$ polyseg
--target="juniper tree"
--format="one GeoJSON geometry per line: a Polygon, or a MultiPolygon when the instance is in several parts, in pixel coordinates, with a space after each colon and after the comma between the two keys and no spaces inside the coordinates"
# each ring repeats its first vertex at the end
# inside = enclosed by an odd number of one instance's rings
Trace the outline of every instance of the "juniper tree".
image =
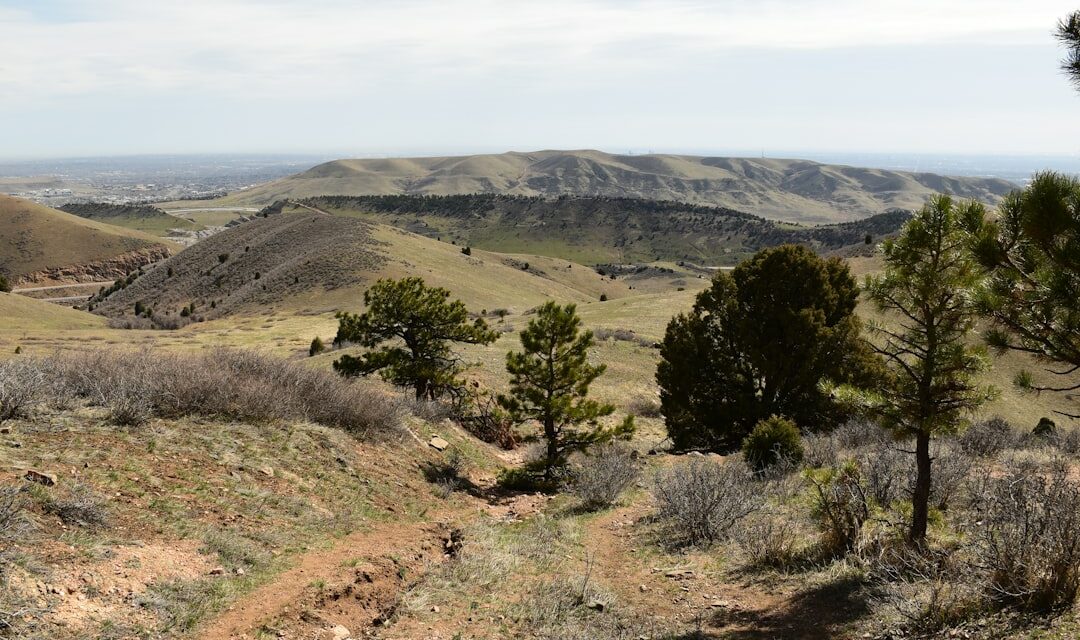
{"type": "Polygon", "coordinates": [[[345,376],[368,375],[377,371],[391,384],[414,389],[416,399],[434,399],[443,392],[458,385],[457,376],[462,368],[460,360],[451,349],[451,343],[488,344],[497,340],[498,334],[488,328],[484,320],[479,318],[471,322],[465,305],[459,300],[449,301],[450,293],[446,289],[426,286],[420,277],[409,277],[400,280],[384,279],[377,282],[364,293],[365,312],[361,314],[338,312],[339,326],[334,342],[339,345],[347,342],[356,343],[371,350],[358,357],[344,355],[332,364],[335,370],[345,376]]]}
{"type": "MultiPolygon", "coordinates": [[[[1068,376],[1080,370],[1080,180],[1051,172],[1037,174],[1029,186],[1005,197],[997,219],[990,219],[981,211],[975,211],[967,223],[973,234],[972,251],[988,273],[977,298],[979,310],[993,320],[993,326],[985,334],[988,344],[1000,350],[1014,350],[1032,354],[1039,360],[1060,365],[1048,371],[1068,376]]],[[[1074,380],[1060,384],[1036,384],[1030,373],[1025,371],[1016,378],[1020,386],[1039,391],[1073,392],[1080,388],[1074,380]]]]}
{"type": "Polygon", "coordinates": [[[605,428],[598,426],[598,419],[614,413],[614,406],[587,398],[589,387],[605,370],[605,364],[593,365],[588,362],[588,350],[594,343],[592,332],[580,330],[581,323],[574,304],[559,305],[551,300],[542,306],[520,335],[523,351],[507,353],[506,367],[511,376],[509,394],[499,396],[498,401],[515,422],[535,421],[541,426],[545,449],[542,477],[549,482],[558,468],[564,465],[569,454],[618,437],[629,437],[633,429],[633,421],[630,417],[614,428],[605,428]]]}
{"type": "Polygon", "coordinates": [[[719,272],[708,289],[699,294],[691,312],[678,315],[669,323],[662,343],[656,377],[661,390],[661,406],[669,436],[678,448],[702,447],[720,451],[735,451],[758,422],[772,415],[787,417],[804,429],[826,428],[843,417],[843,409],[821,390],[822,381],[863,385],[871,383],[879,366],[860,337],[860,323],[854,312],[859,289],[847,266],[838,259],[822,259],[803,246],[787,245],[762,251],[730,272],[719,272]]]}
{"type": "Polygon", "coordinates": [[[977,375],[988,367],[985,348],[971,344],[970,335],[975,327],[977,311],[973,295],[980,278],[978,266],[966,248],[965,221],[978,216],[982,206],[974,202],[957,205],[949,196],[940,195],[931,199],[903,228],[899,237],[883,242],[884,273],[867,277],[865,291],[878,310],[886,314],[886,320],[870,323],[873,348],[885,359],[889,377],[878,391],[861,393],[869,407],[896,436],[915,439],[916,480],[913,492],[909,539],[918,545],[926,538],[932,477],[930,442],[934,437],[958,432],[975,409],[994,396],[994,389],[977,384],[977,375]]]}

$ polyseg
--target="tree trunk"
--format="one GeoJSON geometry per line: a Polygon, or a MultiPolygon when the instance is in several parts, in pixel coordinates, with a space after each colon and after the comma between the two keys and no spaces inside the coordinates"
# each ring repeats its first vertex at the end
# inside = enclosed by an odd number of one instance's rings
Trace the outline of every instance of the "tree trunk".
{"type": "Polygon", "coordinates": [[[548,419],[544,421],[544,430],[547,447],[546,452],[546,461],[544,475],[545,482],[552,480],[552,474],[558,462],[558,446],[555,425],[553,420],[548,419]]]}
{"type": "Polygon", "coordinates": [[[928,511],[931,486],[931,461],[929,449],[930,441],[930,434],[925,431],[919,431],[916,437],[916,452],[917,474],[912,500],[912,518],[909,538],[912,544],[920,545],[925,541],[928,523],[928,511]]]}

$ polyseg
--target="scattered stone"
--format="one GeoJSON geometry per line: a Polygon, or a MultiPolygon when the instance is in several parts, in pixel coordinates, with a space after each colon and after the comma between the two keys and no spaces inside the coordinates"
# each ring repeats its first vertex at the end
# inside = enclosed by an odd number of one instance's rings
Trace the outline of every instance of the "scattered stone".
{"type": "Polygon", "coordinates": [[[20,442],[13,440],[9,440],[5,442],[5,445],[11,448],[21,448],[22,444],[20,442]]]}
{"type": "Polygon", "coordinates": [[[448,441],[437,435],[430,438],[429,445],[433,448],[441,452],[447,449],[451,445],[448,441]]]}
{"type": "Polygon", "coordinates": [[[263,466],[259,467],[258,471],[264,475],[270,477],[274,477],[275,473],[273,468],[269,466],[263,466]]]}
{"type": "Polygon", "coordinates": [[[246,572],[245,571],[242,567],[237,567],[235,570],[235,574],[238,576],[244,576],[246,572]]]}
{"type": "Polygon", "coordinates": [[[597,600],[592,600],[587,603],[586,607],[590,609],[595,611],[602,612],[605,610],[606,606],[604,603],[597,600]]]}
{"type": "Polygon", "coordinates": [[[46,486],[53,486],[57,484],[57,479],[55,475],[41,472],[31,469],[27,469],[24,479],[28,481],[37,483],[46,486]]]}
{"type": "Polygon", "coordinates": [[[331,631],[333,640],[346,640],[352,636],[350,630],[342,625],[336,625],[331,631]]]}
{"type": "Polygon", "coordinates": [[[223,567],[218,566],[213,568],[209,571],[209,575],[215,576],[224,575],[225,571],[223,567]]]}
{"type": "Polygon", "coordinates": [[[639,585],[639,591],[643,593],[648,591],[649,590],[647,586],[643,584],[639,585]]]}
{"type": "Polygon", "coordinates": [[[440,613],[440,607],[436,605],[434,605],[431,607],[431,611],[434,613],[440,613]]]}
{"type": "Polygon", "coordinates": [[[676,579],[684,579],[692,577],[694,575],[694,571],[690,569],[677,569],[667,571],[664,575],[669,578],[676,579]]]}

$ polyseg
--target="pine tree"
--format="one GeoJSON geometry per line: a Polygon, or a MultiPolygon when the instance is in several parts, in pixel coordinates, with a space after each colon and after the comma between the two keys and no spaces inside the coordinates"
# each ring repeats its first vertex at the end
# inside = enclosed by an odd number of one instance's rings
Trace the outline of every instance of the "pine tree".
{"type": "MultiPolygon", "coordinates": [[[[1027,352],[1046,362],[1064,363],[1064,367],[1049,370],[1068,376],[1080,370],[1080,180],[1054,173],[1038,173],[1029,186],[1006,197],[1000,208],[1000,215],[992,221],[978,210],[967,221],[973,233],[972,249],[988,275],[978,294],[979,310],[993,321],[994,325],[984,336],[995,349],[1027,352]]],[[[1016,378],[1019,386],[1038,391],[1073,392],[1080,388],[1077,384],[1036,384],[1031,374],[1025,371],[1016,378]]],[[[1061,410],[1062,415],[1079,417],[1061,410]]]]}
{"type": "Polygon", "coordinates": [[[920,545],[926,538],[932,477],[930,442],[933,437],[959,432],[972,412],[995,394],[993,389],[979,386],[975,377],[989,366],[984,348],[972,346],[969,338],[978,317],[972,294],[980,279],[978,266],[966,248],[968,240],[964,221],[978,215],[982,207],[977,202],[956,205],[949,196],[940,195],[929,201],[904,227],[900,236],[882,243],[885,266],[883,275],[867,277],[865,290],[878,309],[888,314],[889,323],[879,322],[870,325],[874,348],[886,361],[890,378],[878,393],[862,393],[870,408],[899,437],[915,438],[916,473],[909,537],[912,542],[920,545]]]}
{"type": "Polygon", "coordinates": [[[450,348],[450,343],[488,344],[497,340],[498,334],[488,329],[484,320],[479,318],[470,323],[465,305],[460,301],[449,301],[450,292],[444,289],[427,287],[421,278],[409,277],[399,280],[384,279],[377,282],[364,293],[364,303],[367,309],[363,314],[338,313],[339,327],[334,344],[352,342],[372,350],[359,357],[344,355],[333,364],[335,369],[344,376],[368,375],[377,371],[388,381],[399,386],[413,388],[417,399],[434,399],[444,391],[459,385],[457,377],[463,367],[450,348]],[[393,345],[383,344],[393,340],[401,342],[393,345]]]}
{"type": "Polygon", "coordinates": [[[1080,11],[1075,11],[1059,22],[1056,34],[1059,41],[1066,46],[1067,50],[1066,58],[1062,61],[1062,68],[1070,78],[1076,87],[1080,90],[1080,11]]]}
{"type": "Polygon", "coordinates": [[[546,448],[543,463],[543,479],[551,482],[555,472],[566,463],[569,454],[612,439],[629,437],[633,430],[633,419],[629,417],[615,428],[598,427],[598,419],[613,414],[614,406],[597,402],[588,398],[589,386],[606,370],[604,365],[591,365],[588,361],[588,350],[594,343],[592,332],[580,330],[581,323],[574,304],[559,305],[550,300],[539,309],[536,316],[520,334],[523,351],[507,353],[506,367],[511,376],[509,395],[499,395],[498,401],[515,422],[535,421],[540,424],[546,448]]]}

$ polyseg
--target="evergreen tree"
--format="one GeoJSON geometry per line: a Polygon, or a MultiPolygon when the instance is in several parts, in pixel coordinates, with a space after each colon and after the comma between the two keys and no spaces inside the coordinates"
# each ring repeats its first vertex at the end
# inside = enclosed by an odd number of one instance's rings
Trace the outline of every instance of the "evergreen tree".
{"type": "Polygon", "coordinates": [[[859,290],[846,265],[838,259],[824,260],[805,247],[786,245],[761,251],[730,273],[718,272],[710,288],[699,294],[692,312],[676,316],[669,324],[662,344],[656,378],[661,390],[661,406],[669,435],[677,448],[708,448],[720,451],[736,450],[758,422],[774,415],[786,417],[809,430],[825,429],[844,417],[842,408],[820,389],[824,380],[861,385],[871,384],[880,365],[860,337],[860,321],[853,315],[859,290]]]}
{"type": "Polygon", "coordinates": [[[515,422],[535,421],[540,424],[546,446],[543,464],[543,478],[549,482],[558,468],[564,465],[569,454],[617,437],[629,437],[633,430],[633,419],[629,417],[617,427],[607,429],[597,426],[598,419],[614,412],[613,405],[599,403],[588,398],[589,385],[605,371],[605,365],[590,365],[587,351],[594,343],[592,331],[580,331],[580,321],[573,303],[563,307],[550,300],[540,308],[536,316],[520,334],[523,351],[507,353],[506,367],[511,376],[509,395],[499,395],[498,401],[515,422]]]}
{"type": "Polygon", "coordinates": [[[898,437],[915,439],[916,473],[909,538],[918,545],[926,538],[932,477],[930,443],[933,437],[958,432],[973,411],[993,396],[993,389],[978,386],[976,376],[988,366],[985,349],[971,345],[969,338],[978,317],[972,294],[980,279],[978,267],[965,246],[968,241],[964,220],[978,215],[982,207],[977,202],[956,205],[949,196],[940,195],[930,200],[904,227],[900,236],[882,243],[885,265],[884,274],[867,278],[865,290],[880,312],[886,312],[889,323],[879,322],[870,325],[875,350],[886,360],[889,376],[879,392],[861,394],[884,425],[898,437]]]}
{"type": "MultiPolygon", "coordinates": [[[[1027,352],[1044,361],[1062,363],[1066,366],[1050,370],[1067,376],[1080,370],[1080,180],[1054,173],[1038,173],[1029,186],[1006,197],[1000,208],[1000,216],[991,221],[981,210],[974,211],[968,221],[973,237],[973,252],[988,274],[977,298],[980,311],[992,319],[994,325],[985,335],[988,343],[997,349],[1027,352]]],[[[1030,373],[1022,372],[1016,380],[1020,386],[1040,391],[1072,392],[1080,388],[1078,384],[1036,384],[1030,373]]]]}
{"type": "Polygon", "coordinates": [[[1080,89],[1080,11],[1075,11],[1068,16],[1059,23],[1056,35],[1060,42],[1066,46],[1067,50],[1066,58],[1062,62],[1062,67],[1077,88],[1080,89]]]}
{"type": "Polygon", "coordinates": [[[399,386],[413,388],[417,399],[434,399],[442,392],[459,385],[457,376],[463,366],[450,349],[450,343],[489,344],[497,339],[497,334],[489,329],[482,318],[469,323],[467,308],[461,301],[449,301],[449,292],[442,288],[427,287],[421,278],[409,277],[399,280],[384,279],[377,282],[364,293],[364,302],[367,309],[363,314],[338,313],[339,327],[334,343],[354,342],[371,350],[358,357],[344,355],[333,364],[335,369],[344,376],[367,375],[379,371],[385,380],[399,386]],[[391,345],[383,344],[389,341],[396,341],[391,345]]]}

